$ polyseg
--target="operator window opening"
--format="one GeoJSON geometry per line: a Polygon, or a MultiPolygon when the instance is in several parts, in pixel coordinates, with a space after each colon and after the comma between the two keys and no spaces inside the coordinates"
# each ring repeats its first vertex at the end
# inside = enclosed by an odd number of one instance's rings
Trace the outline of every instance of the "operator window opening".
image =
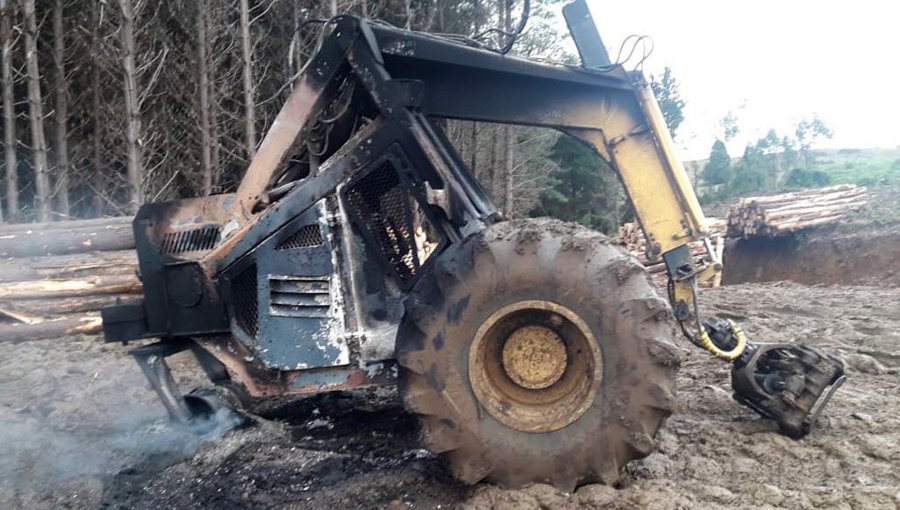
{"type": "Polygon", "coordinates": [[[461,158],[493,201],[506,217],[554,217],[583,223],[608,235],[615,235],[619,224],[634,220],[633,210],[615,173],[604,159],[592,148],[574,136],[553,128],[439,118],[433,123],[441,127],[461,158]]]}

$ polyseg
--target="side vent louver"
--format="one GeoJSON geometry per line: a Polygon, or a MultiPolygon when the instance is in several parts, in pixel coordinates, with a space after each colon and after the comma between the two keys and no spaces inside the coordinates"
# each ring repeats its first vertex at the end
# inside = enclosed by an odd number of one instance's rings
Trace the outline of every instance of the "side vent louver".
{"type": "Polygon", "coordinates": [[[274,316],[304,318],[326,318],[330,316],[331,297],[329,277],[304,277],[282,276],[270,276],[269,280],[270,292],[270,314],[274,316]]]}
{"type": "Polygon", "coordinates": [[[161,246],[161,250],[163,254],[175,254],[194,251],[205,251],[214,248],[218,240],[220,232],[218,225],[208,225],[198,228],[189,230],[174,232],[169,232],[164,235],[161,246]]]}
{"type": "Polygon", "coordinates": [[[322,231],[320,225],[316,224],[305,225],[292,235],[279,243],[275,250],[284,250],[300,248],[305,248],[321,246],[324,242],[322,231]]]}

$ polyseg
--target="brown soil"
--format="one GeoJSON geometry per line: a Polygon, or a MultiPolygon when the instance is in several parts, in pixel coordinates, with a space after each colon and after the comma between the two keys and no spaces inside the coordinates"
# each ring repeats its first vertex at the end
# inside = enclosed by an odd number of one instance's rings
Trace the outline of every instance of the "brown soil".
{"type": "MultiPolygon", "coordinates": [[[[866,206],[849,213],[839,223],[801,231],[793,235],[773,238],[728,239],[724,255],[725,268],[723,280],[726,285],[770,281],[791,281],[812,285],[822,284],[867,285],[900,284],[900,209],[896,206],[900,199],[900,185],[882,185],[868,189],[866,206]]],[[[726,217],[735,200],[705,205],[704,210],[709,217],[726,217]]]]}
{"type": "Polygon", "coordinates": [[[731,284],[787,280],[808,284],[900,284],[900,223],[892,227],[872,231],[861,228],[850,232],[845,224],[838,229],[832,228],[800,233],[794,236],[729,240],[724,253],[724,284],[731,284]]]}
{"type": "MultiPolygon", "coordinates": [[[[824,414],[817,431],[797,442],[775,433],[773,425],[733,402],[728,391],[728,367],[685,345],[685,361],[678,380],[677,409],[658,436],[660,451],[630,465],[624,481],[617,488],[589,485],[569,496],[542,484],[511,492],[487,485],[468,487],[455,483],[436,459],[416,447],[414,419],[404,413],[391,390],[334,394],[294,400],[270,400],[255,406],[261,418],[251,427],[202,438],[170,428],[138,370],[119,346],[105,346],[93,336],[5,345],[0,365],[0,508],[455,508],[472,509],[679,508],[787,508],[894,509],[900,507],[900,357],[900,287],[810,287],[792,283],[734,285],[704,292],[707,311],[737,320],[756,341],[803,341],[839,353],[848,363],[849,377],[824,414]]],[[[181,360],[176,363],[185,384],[199,380],[181,360]]]]}

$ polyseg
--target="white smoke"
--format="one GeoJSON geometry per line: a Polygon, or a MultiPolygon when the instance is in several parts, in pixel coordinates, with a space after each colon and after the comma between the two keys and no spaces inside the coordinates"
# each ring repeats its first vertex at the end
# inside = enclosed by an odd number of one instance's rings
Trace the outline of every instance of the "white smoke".
{"type": "Polygon", "coordinates": [[[136,364],[119,352],[90,353],[89,357],[70,356],[74,353],[43,351],[36,345],[7,346],[4,351],[15,356],[0,360],[0,508],[52,508],[62,506],[93,508],[102,494],[104,484],[113,477],[139,473],[150,465],[160,468],[193,455],[204,442],[214,441],[236,426],[239,420],[235,414],[226,410],[220,411],[207,422],[188,427],[171,424],[162,405],[157,401],[136,364]]]}

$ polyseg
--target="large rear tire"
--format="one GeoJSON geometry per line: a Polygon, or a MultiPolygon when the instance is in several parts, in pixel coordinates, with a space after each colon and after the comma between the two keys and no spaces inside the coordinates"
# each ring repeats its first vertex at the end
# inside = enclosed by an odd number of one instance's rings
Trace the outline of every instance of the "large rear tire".
{"type": "Polygon", "coordinates": [[[543,219],[500,222],[441,253],[410,293],[398,335],[397,358],[401,367],[399,391],[407,408],[421,419],[423,447],[444,457],[454,475],[467,484],[485,480],[514,488],[530,482],[550,483],[566,491],[588,482],[614,483],[627,463],[655,451],[654,434],[672,411],[675,374],[680,356],[672,341],[669,305],[657,295],[643,267],[623,250],[611,245],[605,236],[577,225],[543,219]]]}

